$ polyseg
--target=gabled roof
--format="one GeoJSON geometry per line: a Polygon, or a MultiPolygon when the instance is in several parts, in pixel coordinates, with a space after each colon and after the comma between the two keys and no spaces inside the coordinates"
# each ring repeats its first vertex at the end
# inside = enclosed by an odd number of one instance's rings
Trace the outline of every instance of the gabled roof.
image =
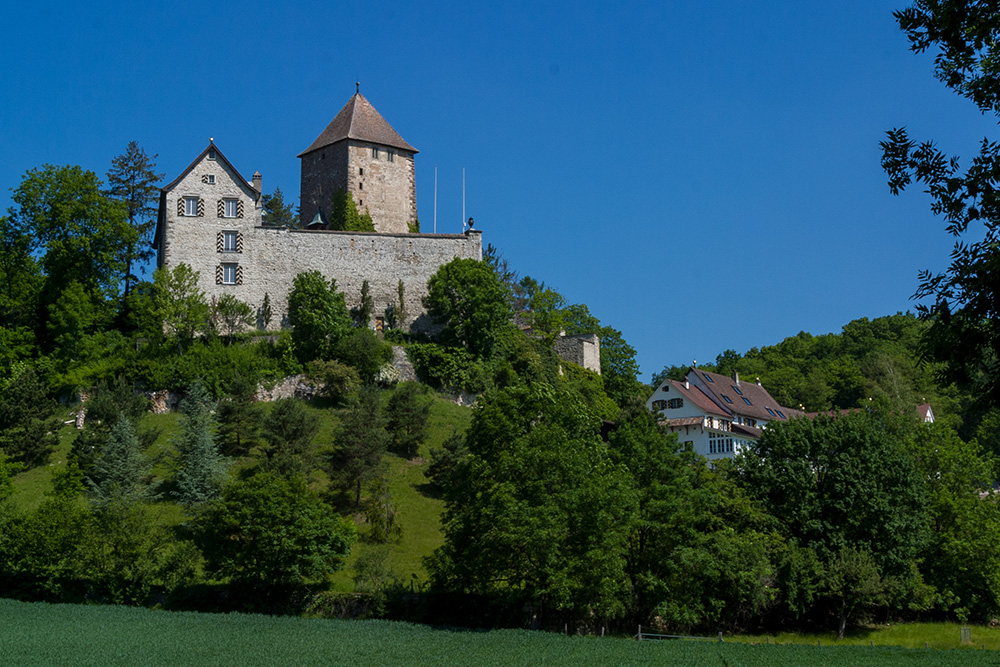
{"type": "Polygon", "coordinates": [[[345,105],[319,136],[308,148],[298,155],[300,158],[311,152],[346,139],[360,140],[392,147],[415,153],[419,151],[404,140],[358,91],[345,105]]]}
{"type": "Polygon", "coordinates": [[[731,417],[731,413],[714,402],[700,389],[694,385],[685,386],[686,383],[668,379],[667,383],[677,392],[679,396],[686,399],[691,403],[706,413],[727,418],[731,417]]]}
{"type": "MultiPolygon", "coordinates": [[[[215,150],[216,160],[221,162],[234,176],[236,181],[244,186],[252,195],[255,201],[260,199],[261,193],[248,182],[216,146],[211,139],[209,145],[182,171],[178,177],[161,189],[156,228],[153,238],[153,248],[158,250],[161,231],[165,221],[166,209],[166,194],[178,185],[194,168],[198,164],[208,155],[209,151],[215,150]]],[[[256,172],[255,176],[260,174],[256,172]]]]}
{"type": "Polygon", "coordinates": [[[698,383],[715,403],[737,414],[768,421],[777,420],[784,421],[794,416],[804,416],[802,411],[781,406],[759,383],[742,381],[736,378],[691,367],[688,373],[697,375],[698,383]],[[729,402],[725,400],[724,396],[729,398],[729,402]]]}

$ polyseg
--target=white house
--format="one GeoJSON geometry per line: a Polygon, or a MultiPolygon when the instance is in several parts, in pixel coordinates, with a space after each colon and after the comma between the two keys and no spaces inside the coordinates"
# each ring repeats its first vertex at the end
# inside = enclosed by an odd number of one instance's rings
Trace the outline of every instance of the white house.
{"type": "Polygon", "coordinates": [[[666,380],[656,389],[647,401],[647,408],[662,415],[665,426],[678,435],[680,443],[692,445],[694,451],[710,459],[730,458],[760,436],[769,421],[786,421],[792,417],[804,416],[801,411],[781,406],[758,382],[742,382],[735,371],[731,377],[691,367],[683,381],[666,380]]]}

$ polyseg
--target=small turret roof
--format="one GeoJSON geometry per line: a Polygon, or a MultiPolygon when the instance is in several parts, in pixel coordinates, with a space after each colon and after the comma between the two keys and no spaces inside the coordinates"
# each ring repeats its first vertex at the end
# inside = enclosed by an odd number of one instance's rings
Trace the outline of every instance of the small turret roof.
{"type": "Polygon", "coordinates": [[[304,151],[297,156],[300,157],[319,149],[346,139],[352,139],[384,145],[416,153],[418,151],[401,137],[375,109],[358,91],[345,105],[314,142],[304,151]]]}

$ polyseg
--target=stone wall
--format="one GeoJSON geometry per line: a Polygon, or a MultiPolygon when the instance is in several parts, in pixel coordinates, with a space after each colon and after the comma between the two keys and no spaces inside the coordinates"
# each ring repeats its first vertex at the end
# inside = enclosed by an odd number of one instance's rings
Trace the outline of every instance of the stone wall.
{"type": "Polygon", "coordinates": [[[570,336],[562,336],[555,341],[554,350],[560,358],[573,363],[600,374],[600,339],[595,333],[570,336]]]}
{"type": "Polygon", "coordinates": [[[343,292],[349,308],[359,305],[363,280],[368,280],[375,307],[373,316],[381,317],[387,305],[398,302],[398,281],[403,280],[407,318],[402,326],[417,331],[431,331],[435,329],[424,314],[422,298],[427,292],[427,281],[439,267],[457,257],[477,259],[482,257],[481,233],[477,230],[461,235],[427,234],[378,234],[354,232],[314,231],[255,227],[245,230],[244,251],[240,256],[243,283],[239,285],[220,285],[215,282],[214,236],[194,233],[175,243],[171,261],[187,263],[200,272],[199,286],[210,300],[228,292],[256,309],[262,304],[265,293],[269,294],[273,315],[270,328],[287,325],[287,296],[295,276],[301,272],[317,270],[336,281],[338,289],[343,292]]]}
{"type": "Polygon", "coordinates": [[[305,227],[313,220],[318,210],[322,210],[324,219],[329,222],[333,194],[339,189],[348,187],[348,141],[342,141],[309,153],[301,158],[300,196],[301,210],[301,226],[305,227]]]}
{"type": "Polygon", "coordinates": [[[410,224],[416,221],[415,179],[413,153],[372,143],[345,140],[317,150],[302,157],[301,172],[301,222],[303,227],[312,222],[318,210],[322,210],[324,219],[329,222],[333,195],[339,188],[350,192],[360,212],[368,211],[372,217],[376,231],[383,233],[408,233],[410,224]],[[378,149],[378,158],[374,154],[373,149],[378,149]]]}

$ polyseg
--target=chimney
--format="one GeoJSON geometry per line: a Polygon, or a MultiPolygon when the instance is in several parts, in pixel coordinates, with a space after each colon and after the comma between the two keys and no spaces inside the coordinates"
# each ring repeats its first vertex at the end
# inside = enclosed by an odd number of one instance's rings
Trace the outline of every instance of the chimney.
{"type": "Polygon", "coordinates": [[[738,371],[734,370],[732,373],[732,378],[737,385],[739,385],[740,384],[738,371]]]}
{"type": "Polygon", "coordinates": [[[685,378],[684,385],[686,387],[684,388],[689,390],[690,388],[690,384],[687,378],[685,378]]]}
{"type": "Polygon", "coordinates": [[[758,386],[762,386],[761,383],[759,376],[756,379],[756,385],[758,386]]]}
{"type": "Polygon", "coordinates": [[[262,193],[262,177],[259,171],[256,171],[252,177],[252,185],[258,192],[262,193]]]}

